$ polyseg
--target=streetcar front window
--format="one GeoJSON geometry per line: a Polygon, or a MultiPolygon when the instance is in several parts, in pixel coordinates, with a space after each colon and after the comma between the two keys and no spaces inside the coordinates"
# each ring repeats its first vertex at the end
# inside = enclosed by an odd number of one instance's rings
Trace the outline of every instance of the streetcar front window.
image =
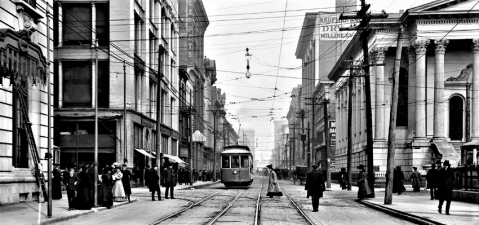
{"type": "Polygon", "coordinates": [[[229,156],[222,156],[222,168],[230,168],[230,163],[229,156]]]}
{"type": "Polygon", "coordinates": [[[239,168],[240,166],[240,156],[231,156],[231,168],[239,168]]]}
{"type": "Polygon", "coordinates": [[[247,156],[241,156],[241,168],[248,168],[249,166],[249,157],[247,156]]]}

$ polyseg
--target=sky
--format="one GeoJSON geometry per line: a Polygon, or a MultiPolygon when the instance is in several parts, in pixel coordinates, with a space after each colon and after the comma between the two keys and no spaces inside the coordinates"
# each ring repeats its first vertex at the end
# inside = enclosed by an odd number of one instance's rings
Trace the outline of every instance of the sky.
{"type": "MultiPolygon", "coordinates": [[[[296,59],[295,53],[304,18],[306,12],[328,11],[335,12],[335,0],[207,0],[202,0],[210,23],[205,34],[205,57],[216,60],[217,78],[215,85],[227,94],[225,107],[228,113],[228,120],[238,132],[241,123],[241,128],[252,128],[256,131],[257,145],[256,150],[270,156],[271,151],[274,147],[274,120],[285,119],[290,105],[292,88],[301,83],[301,60],[296,59]],[[251,78],[246,79],[246,47],[251,55],[250,68],[251,78]]],[[[371,11],[379,13],[382,9],[390,13],[398,13],[400,9],[405,9],[424,4],[433,0],[369,0],[365,2],[371,5],[371,11]]]]}

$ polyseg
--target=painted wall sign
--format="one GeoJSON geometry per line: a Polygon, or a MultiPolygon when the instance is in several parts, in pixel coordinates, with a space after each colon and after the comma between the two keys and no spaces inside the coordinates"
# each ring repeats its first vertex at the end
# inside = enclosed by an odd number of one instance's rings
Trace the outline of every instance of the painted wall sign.
{"type": "Polygon", "coordinates": [[[186,148],[182,147],[181,149],[180,147],[180,155],[178,156],[183,157],[189,158],[187,157],[189,157],[188,154],[188,148],[186,148]]]}
{"type": "Polygon", "coordinates": [[[319,35],[321,40],[345,40],[350,39],[354,36],[355,32],[353,31],[340,31],[340,27],[349,27],[355,23],[351,20],[339,20],[339,14],[320,14],[318,20],[319,18],[319,35]]]}

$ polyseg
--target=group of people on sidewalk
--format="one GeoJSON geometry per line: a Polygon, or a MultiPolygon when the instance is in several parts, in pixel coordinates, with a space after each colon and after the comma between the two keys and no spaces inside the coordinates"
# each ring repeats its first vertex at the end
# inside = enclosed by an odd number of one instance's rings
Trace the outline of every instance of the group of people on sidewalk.
{"type": "Polygon", "coordinates": [[[453,193],[453,189],[455,184],[455,173],[451,170],[451,166],[448,160],[444,160],[443,166],[441,166],[441,162],[439,159],[436,164],[432,164],[432,168],[428,172],[426,176],[427,182],[427,186],[430,190],[430,194],[431,200],[437,199],[439,200],[438,211],[440,213],[442,213],[442,207],[445,200],[446,206],[445,211],[446,215],[450,215],[450,207],[453,193]]]}
{"type": "MultiPolygon", "coordinates": [[[[62,173],[57,164],[52,172],[53,176],[52,183],[52,199],[57,200],[62,198],[62,182],[66,191],[68,202],[68,211],[77,209],[82,210],[89,210],[94,206],[93,195],[95,173],[93,166],[67,167],[62,173]]],[[[127,168],[126,164],[121,166],[117,163],[114,163],[111,167],[107,166],[104,168],[102,173],[99,177],[98,197],[97,199],[99,204],[108,208],[112,207],[114,202],[130,201],[131,189],[130,185],[131,173],[127,168]]]]}
{"type": "Polygon", "coordinates": [[[171,163],[169,163],[165,165],[165,169],[162,171],[161,178],[161,183],[160,181],[160,177],[157,172],[158,168],[159,167],[154,167],[152,171],[149,172],[149,186],[148,186],[151,193],[152,199],[152,201],[156,201],[155,197],[155,193],[157,194],[158,200],[159,201],[161,201],[161,194],[159,181],[160,182],[162,187],[163,186],[166,188],[165,193],[165,199],[169,199],[168,194],[170,194],[171,199],[174,199],[174,188],[177,184],[178,178],[178,174],[171,163]]]}

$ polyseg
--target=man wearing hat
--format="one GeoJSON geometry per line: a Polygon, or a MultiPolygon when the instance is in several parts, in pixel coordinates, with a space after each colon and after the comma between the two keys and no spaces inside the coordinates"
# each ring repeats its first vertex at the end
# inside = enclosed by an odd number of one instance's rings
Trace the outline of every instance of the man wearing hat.
{"type": "Polygon", "coordinates": [[[323,191],[325,191],[325,186],[324,181],[325,183],[322,173],[318,170],[318,164],[317,166],[316,164],[312,166],[313,170],[307,174],[307,177],[305,186],[305,190],[307,190],[307,197],[311,196],[312,200],[313,212],[318,212],[319,200],[322,196],[323,198],[323,191]]]}
{"type": "Polygon", "coordinates": [[[273,169],[272,165],[266,165],[270,172],[269,176],[269,180],[267,196],[268,196],[271,198],[274,196],[282,196],[282,193],[280,189],[279,185],[277,181],[277,176],[273,169]]]}
{"type": "Polygon", "coordinates": [[[443,168],[441,168],[438,172],[438,189],[440,194],[439,195],[439,201],[438,212],[442,214],[442,206],[444,202],[445,200],[446,202],[446,214],[449,215],[451,201],[452,197],[453,189],[455,182],[455,176],[454,172],[450,168],[451,166],[448,160],[445,160],[443,164],[443,168]]]}

